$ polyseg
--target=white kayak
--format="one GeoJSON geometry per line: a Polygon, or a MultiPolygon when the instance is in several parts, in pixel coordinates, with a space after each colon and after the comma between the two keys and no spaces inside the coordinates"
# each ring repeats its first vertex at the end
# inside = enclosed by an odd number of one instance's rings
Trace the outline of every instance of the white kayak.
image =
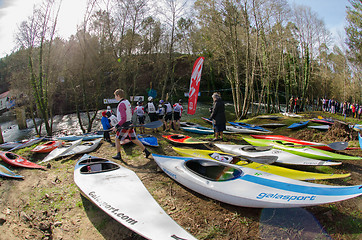
{"type": "Polygon", "coordinates": [[[226,129],[227,131],[237,133],[245,134],[260,133],[258,134],[262,133],[266,133],[265,132],[252,129],[245,128],[237,126],[228,126],[227,124],[226,129]]]}
{"type": "Polygon", "coordinates": [[[236,155],[240,155],[252,157],[258,157],[267,155],[276,156],[279,158],[275,161],[277,163],[293,165],[329,165],[327,166],[335,165],[339,165],[343,163],[339,162],[325,161],[322,160],[312,159],[293,154],[282,150],[269,147],[264,147],[248,145],[242,145],[220,144],[213,144],[217,147],[222,151],[229,153],[231,153],[236,155]]]}
{"type": "Polygon", "coordinates": [[[106,213],[120,223],[138,234],[148,239],[167,239],[171,240],[180,239],[196,239],[175,222],[159,205],[148,191],[136,174],[136,173],[111,161],[101,158],[93,157],[89,155],[84,155],[76,164],[74,172],[74,181],[84,196],[106,213]]]}
{"type": "Polygon", "coordinates": [[[46,137],[37,137],[39,138],[35,138],[27,141],[23,143],[16,146],[15,146],[8,151],[12,151],[20,149],[31,146],[37,143],[38,143],[44,139],[46,137]]]}
{"type": "Polygon", "coordinates": [[[82,139],[80,139],[78,140],[66,143],[61,146],[60,146],[49,153],[40,163],[48,162],[49,161],[57,158],[63,156],[61,155],[65,154],[70,151],[75,147],[81,143],[82,141],[82,139]]]}
{"type": "Polygon", "coordinates": [[[284,113],[281,114],[288,117],[298,118],[301,118],[303,116],[293,113],[284,112],[284,113]]]}
{"type": "Polygon", "coordinates": [[[260,208],[282,208],[301,207],[317,205],[335,202],[345,200],[356,197],[362,194],[362,185],[356,186],[332,186],[300,181],[252,169],[208,159],[168,156],[152,154],[159,167],[170,177],[179,183],[192,190],[206,196],[219,201],[238,206],[260,208]]]}
{"type": "Polygon", "coordinates": [[[82,154],[91,152],[96,149],[99,145],[102,139],[103,138],[98,138],[98,139],[91,141],[84,141],[77,145],[73,148],[71,150],[67,151],[59,156],[59,157],[63,157],[78,154],[82,154]]]}

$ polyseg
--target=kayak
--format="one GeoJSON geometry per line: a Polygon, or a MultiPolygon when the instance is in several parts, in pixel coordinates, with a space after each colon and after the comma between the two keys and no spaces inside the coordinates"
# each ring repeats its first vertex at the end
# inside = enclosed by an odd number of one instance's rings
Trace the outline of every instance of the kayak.
{"type": "Polygon", "coordinates": [[[288,152],[297,155],[304,157],[313,159],[326,160],[361,160],[361,157],[344,155],[332,152],[314,148],[305,146],[298,147],[298,144],[294,144],[287,141],[279,140],[256,139],[254,138],[244,138],[243,139],[252,145],[257,146],[271,146],[274,148],[288,152]]]}
{"type": "MultiPolygon", "coordinates": [[[[287,142],[295,143],[303,145],[318,145],[322,143],[320,143],[314,142],[297,139],[281,135],[249,135],[252,137],[258,139],[278,140],[289,141],[287,142]]],[[[311,146],[311,147],[329,151],[333,151],[335,150],[326,145],[322,145],[320,146],[311,146]]]]}
{"type": "Polygon", "coordinates": [[[295,130],[300,129],[304,127],[306,127],[309,122],[308,119],[307,121],[303,121],[296,123],[294,123],[287,127],[289,129],[295,130]]]}
{"type": "Polygon", "coordinates": [[[208,142],[196,139],[189,136],[178,134],[173,134],[171,135],[162,135],[162,137],[163,137],[170,141],[174,143],[183,144],[204,144],[208,143],[208,142]]]}
{"type": "Polygon", "coordinates": [[[155,147],[159,147],[157,138],[151,135],[147,134],[138,134],[137,136],[138,140],[140,140],[141,141],[143,145],[155,147]]]}
{"type": "Polygon", "coordinates": [[[168,239],[172,240],[179,239],[196,239],[179,225],[165,212],[148,191],[136,174],[136,173],[124,167],[106,159],[85,155],[75,164],[74,175],[74,181],[82,194],[103,211],[118,222],[140,235],[148,239],[168,239]]]}
{"type": "Polygon", "coordinates": [[[291,113],[282,113],[282,115],[289,117],[297,118],[301,118],[302,116],[297,114],[291,113]]]}
{"type": "Polygon", "coordinates": [[[207,135],[214,134],[214,130],[210,128],[200,126],[196,127],[198,126],[194,127],[179,127],[183,130],[189,132],[200,134],[205,134],[207,135]]]}
{"type": "Polygon", "coordinates": [[[259,125],[260,127],[267,128],[277,128],[286,126],[286,124],[280,123],[265,123],[267,124],[263,124],[259,125]]]}
{"type": "Polygon", "coordinates": [[[321,119],[315,118],[310,120],[313,122],[323,124],[329,125],[333,125],[334,123],[334,121],[333,120],[321,119]]]}
{"type": "Polygon", "coordinates": [[[48,153],[55,149],[56,148],[63,144],[63,142],[61,141],[49,141],[45,143],[37,146],[33,149],[30,151],[37,153],[48,153]]]}
{"type": "Polygon", "coordinates": [[[322,131],[326,131],[331,127],[328,125],[321,125],[317,126],[308,126],[308,128],[310,128],[322,131]]]}
{"type": "Polygon", "coordinates": [[[19,142],[21,141],[16,141],[18,142],[8,142],[1,144],[0,143],[0,148],[6,150],[8,150],[20,145],[26,141],[19,142]]]}
{"type": "Polygon", "coordinates": [[[202,125],[196,124],[198,123],[188,122],[180,122],[180,126],[183,127],[198,127],[202,125]]]}
{"type": "Polygon", "coordinates": [[[92,141],[83,141],[70,150],[60,155],[59,157],[63,157],[78,154],[82,154],[91,152],[95,150],[99,145],[102,139],[100,138],[99,138],[92,141]]]}
{"type": "Polygon", "coordinates": [[[266,132],[270,132],[270,131],[265,129],[262,127],[258,126],[245,123],[241,122],[229,122],[231,125],[236,126],[237,126],[249,129],[261,131],[266,132]]]}
{"type": "Polygon", "coordinates": [[[24,178],[24,177],[13,172],[4,166],[2,165],[0,165],[0,176],[2,177],[6,177],[18,179],[24,178]]]}
{"type": "Polygon", "coordinates": [[[14,147],[9,150],[10,151],[16,150],[31,146],[43,140],[46,137],[41,137],[37,138],[31,139],[14,147]]]}
{"type": "Polygon", "coordinates": [[[301,180],[313,180],[330,179],[345,178],[351,175],[350,173],[344,174],[328,174],[309,172],[290,169],[273,165],[263,164],[256,162],[250,162],[246,161],[241,157],[236,157],[238,156],[233,154],[229,154],[219,151],[204,150],[194,149],[188,149],[172,147],[176,152],[182,156],[186,157],[203,158],[216,160],[230,163],[245,167],[250,168],[277,175],[294,179],[301,180]]]}
{"type": "Polygon", "coordinates": [[[2,160],[10,165],[18,167],[30,168],[37,169],[44,169],[46,168],[30,161],[29,161],[23,157],[11,152],[0,152],[0,157],[2,160]]]}
{"type": "Polygon", "coordinates": [[[362,137],[360,133],[358,133],[359,143],[361,150],[362,148],[362,137]]]}
{"type": "Polygon", "coordinates": [[[342,164],[341,162],[323,161],[315,159],[312,159],[293,154],[279,149],[275,149],[269,146],[265,147],[246,145],[241,145],[219,144],[215,144],[220,150],[225,152],[230,153],[237,155],[241,155],[253,157],[258,157],[266,155],[277,156],[278,158],[276,161],[276,163],[292,165],[322,165],[327,166],[338,165],[342,164]]]}
{"type": "Polygon", "coordinates": [[[61,157],[61,155],[65,154],[69,151],[71,151],[71,150],[82,142],[82,139],[80,139],[78,140],[63,144],[64,145],[60,146],[49,153],[40,163],[48,162],[49,161],[55,159],[59,157],[61,157]]]}
{"type": "Polygon", "coordinates": [[[185,157],[167,156],[152,154],[153,157],[158,165],[168,176],[182,185],[196,192],[213,199],[233,205],[237,206],[259,208],[282,208],[301,207],[318,205],[341,201],[356,197],[362,195],[362,185],[352,186],[332,186],[301,181],[280,176],[249,168],[207,159],[185,157]]]}
{"type": "Polygon", "coordinates": [[[353,129],[356,131],[362,131],[362,124],[356,124],[352,126],[352,130],[353,129]]]}
{"type": "Polygon", "coordinates": [[[85,141],[88,140],[93,140],[97,138],[103,138],[103,134],[85,134],[83,135],[70,135],[61,137],[57,137],[57,139],[65,141],[74,141],[79,140],[81,139],[85,141]]]}
{"type": "Polygon", "coordinates": [[[282,118],[282,117],[274,115],[263,115],[255,117],[258,119],[265,119],[276,120],[282,118]]]}
{"type": "Polygon", "coordinates": [[[242,127],[238,126],[226,126],[226,130],[232,132],[244,134],[259,133],[263,132],[259,130],[255,130],[242,127]]]}

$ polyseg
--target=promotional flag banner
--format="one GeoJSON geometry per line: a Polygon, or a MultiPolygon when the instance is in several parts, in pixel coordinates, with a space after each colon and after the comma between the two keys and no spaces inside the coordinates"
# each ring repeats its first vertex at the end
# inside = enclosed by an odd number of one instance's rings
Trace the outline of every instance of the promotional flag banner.
{"type": "Polygon", "coordinates": [[[197,104],[197,100],[198,96],[200,83],[201,78],[202,66],[203,68],[204,57],[199,57],[194,64],[193,69],[191,76],[189,93],[188,108],[187,113],[192,115],[195,114],[197,104]]]}

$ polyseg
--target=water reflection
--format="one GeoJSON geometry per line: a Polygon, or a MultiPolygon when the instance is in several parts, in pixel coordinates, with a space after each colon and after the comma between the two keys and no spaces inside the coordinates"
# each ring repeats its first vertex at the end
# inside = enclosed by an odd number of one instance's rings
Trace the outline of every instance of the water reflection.
{"type": "Polygon", "coordinates": [[[259,234],[262,239],[315,239],[328,240],[332,239],[323,229],[316,218],[312,214],[306,210],[302,208],[286,208],[284,209],[263,209],[261,213],[260,219],[259,230],[259,234]]]}

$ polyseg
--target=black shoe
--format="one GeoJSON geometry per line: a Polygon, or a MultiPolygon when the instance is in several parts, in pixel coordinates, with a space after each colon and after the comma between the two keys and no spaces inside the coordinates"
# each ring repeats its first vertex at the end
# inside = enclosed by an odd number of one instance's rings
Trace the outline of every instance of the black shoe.
{"type": "Polygon", "coordinates": [[[147,159],[151,153],[150,153],[145,147],[144,152],[147,159]]]}
{"type": "Polygon", "coordinates": [[[116,156],[112,156],[113,159],[122,160],[122,158],[120,154],[121,153],[119,153],[118,152],[116,156]]]}

